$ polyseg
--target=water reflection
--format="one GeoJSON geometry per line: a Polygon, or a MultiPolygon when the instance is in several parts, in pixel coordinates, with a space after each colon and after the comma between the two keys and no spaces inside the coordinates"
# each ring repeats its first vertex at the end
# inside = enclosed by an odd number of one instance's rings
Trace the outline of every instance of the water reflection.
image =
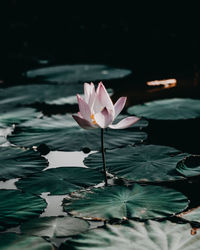
{"type": "Polygon", "coordinates": [[[84,164],[83,162],[84,158],[88,156],[90,154],[96,152],[94,151],[89,152],[91,153],[86,154],[81,151],[70,152],[58,151],[51,151],[51,152],[44,156],[49,162],[49,165],[45,170],[52,168],[63,167],[69,166],[70,167],[83,167],[87,168],[84,164]]]}
{"type": "Polygon", "coordinates": [[[165,87],[166,88],[171,87],[175,87],[177,83],[177,80],[175,79],[167,79],[163,80],[159,80],[149,81],[146,83],[148,86],[161,86],[161,85],[165,87]]]}
{"type": "Polygon", "coordinates": [[[49,195],[48,196],[49,192],[45,193],[43,193],[39,196],[47,201],[47,206],[45,210],[41,215],[41,217],[52,216],[59,216],[63,215],[67,216],[67,213],[65,212],[63,212],[62,201],[68,195],[49,195]]]}
{"type": "Polygon", "coordinates": [[[177,86],[177,80],[175,79],[166,79],[164,80],[158,80],[150,81],[146,82],[146,85],[150,87],[154,87],[153,88],[148,90],[149,93],[157,92],[164,89],[168,89],[173,88],[177,86]]]}
{"type": "Polygon", "coordinates": [[[16,185],[14,184],[20,179],[18,178],[14,178],[16,179],[12,179],[5,181],[0,181],[0,189],[17,189],[16,185]]]}

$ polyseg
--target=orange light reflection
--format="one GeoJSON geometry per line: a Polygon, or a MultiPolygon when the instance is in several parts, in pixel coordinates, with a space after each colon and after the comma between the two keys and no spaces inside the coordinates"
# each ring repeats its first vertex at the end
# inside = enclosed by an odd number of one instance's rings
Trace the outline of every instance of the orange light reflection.
{"type": "Polygon", "coordinates": [[[177,80],[175,79],[164,79],[166,80],[162,80],[148,81],[146,84],[149,86],[161,86],[161,85],[165,88],[171,88],[176,86],[177,84],[177,80]]]}

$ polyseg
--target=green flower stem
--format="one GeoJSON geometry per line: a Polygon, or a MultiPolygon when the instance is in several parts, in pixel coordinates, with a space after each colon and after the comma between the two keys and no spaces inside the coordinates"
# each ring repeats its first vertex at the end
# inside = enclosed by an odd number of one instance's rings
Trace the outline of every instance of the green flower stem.
{"type": "Polygon", "coordinates": [[[107,178],[106,171],[106,165],[105,156],[104,141],[104,129],[101,129],[101,148],[103,163],[103,167],[105,182],[105,186],[108,186],[107,178]]]}

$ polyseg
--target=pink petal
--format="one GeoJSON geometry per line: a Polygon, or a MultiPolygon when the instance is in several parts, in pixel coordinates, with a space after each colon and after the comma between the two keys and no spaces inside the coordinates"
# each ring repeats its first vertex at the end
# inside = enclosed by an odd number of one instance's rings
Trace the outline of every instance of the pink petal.
{"type": "Polygon", "coordinates": [[[96,126],[95,126],[91,123],[88,121],[84,119],[79,117],[80,116],[73,115],[72,116],[76,122],[77,122],[79,126],[85,129],[92,129],[98,127],[96,126]]]}
{"type": "Polygon", "coordinates": [[[86,83],[84,83],[84,94],[85,102],[89,104],[89,107],[94,100],[95,94],[95,88],[93,83],[91,82],[90,84],[86,83]]]}
{"type": "Polygon", "coordinates": [[[80,95],[77,95],[77,98],[79,106],[80,115],[81,115],[83,119],[85,119],[89,121],[91,120],[91,111],[89,106],[85,101],[80,95]]]}
{"type": "Polygon", "coordinates": [[[106,107],[100,112],[95,114],[94,117],[94,118],[96,122],[99,126],[99,127],[104,128],[108,127],[108,125],[112,123],[114,115],[112,110],[108,110],[106,107]]]}
{"type": "Polygon", "coordinates": [[[103,108],[106,107],[108,109],[114,110],[114,107],[111,99],[104,86],[102,82],[100,82],[97,89],[97,93],[99,100],[103,107],[103,108]]]}
{"type": "Polygon", "coordinates": [[[101,103],[99,99],[99,95],[95,94],[95,96],[93,104],[91,107],[91,111],[92,109],[94,113],[98,113],[101,112],[101,111],[104,107],[101,103]]]}
{"type": "Polygon", "coordinates": [[[118,123],[113,125],[109,125],[110,128],[113,129],[124,129],[129,127],[137,122],[140,118],[133,116],[129,117],[128,117],[122,120],[118,123]]]}
{"type": "Polygon", "coordinates": [[[113,118],[116,118],[122,110],[124,108],[126,101],[127,97],[121,97],[121,99],[120,97],[116,103],[115,103],[114,107],[115,113],[115,117],[113,118]]]}
{"type": "Polygon", "coordinates": [[[84,83],[84,90],[85,102],[88,103],[90,95],[90,91],[91,93],[90,89],[90,87],[91,89],[90,84],[86,83],[84,83]]]}
{"type": "Polygon", "coordinates": [[[94,84],[91,82],[90,87],[90,95],[89,99],[88,104],[90,107],[93,105],[95,98],[96,95],[95,90],[94,84]]]}

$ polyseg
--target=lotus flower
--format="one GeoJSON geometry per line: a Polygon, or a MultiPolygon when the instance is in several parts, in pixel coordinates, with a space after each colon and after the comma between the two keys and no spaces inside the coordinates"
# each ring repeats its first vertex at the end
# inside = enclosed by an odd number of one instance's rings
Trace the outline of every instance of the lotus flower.
{"type": "Polygon", "coordinates": [[[140,118],[132,116],[126,118],[122,120],[116,124],[112,124],[115,119],[120,113],[124,107],[127,97],[120,97],[117,102],[113,106],[113,103],[108,94],[102,82],[101,81],[98,85],[96,92],[95,93],[95,88],[93,83],[87,84],[89,83],[84,83],[84,99],[77,93],[77,97],[79,108],[78,115],[73,115],[73,117],[79,125],[81,127],[85,129],[101,128],[103,129],[108,127],[112,129],[123,129],[128,127],[132,125],[137,122],[140,118]]]}

